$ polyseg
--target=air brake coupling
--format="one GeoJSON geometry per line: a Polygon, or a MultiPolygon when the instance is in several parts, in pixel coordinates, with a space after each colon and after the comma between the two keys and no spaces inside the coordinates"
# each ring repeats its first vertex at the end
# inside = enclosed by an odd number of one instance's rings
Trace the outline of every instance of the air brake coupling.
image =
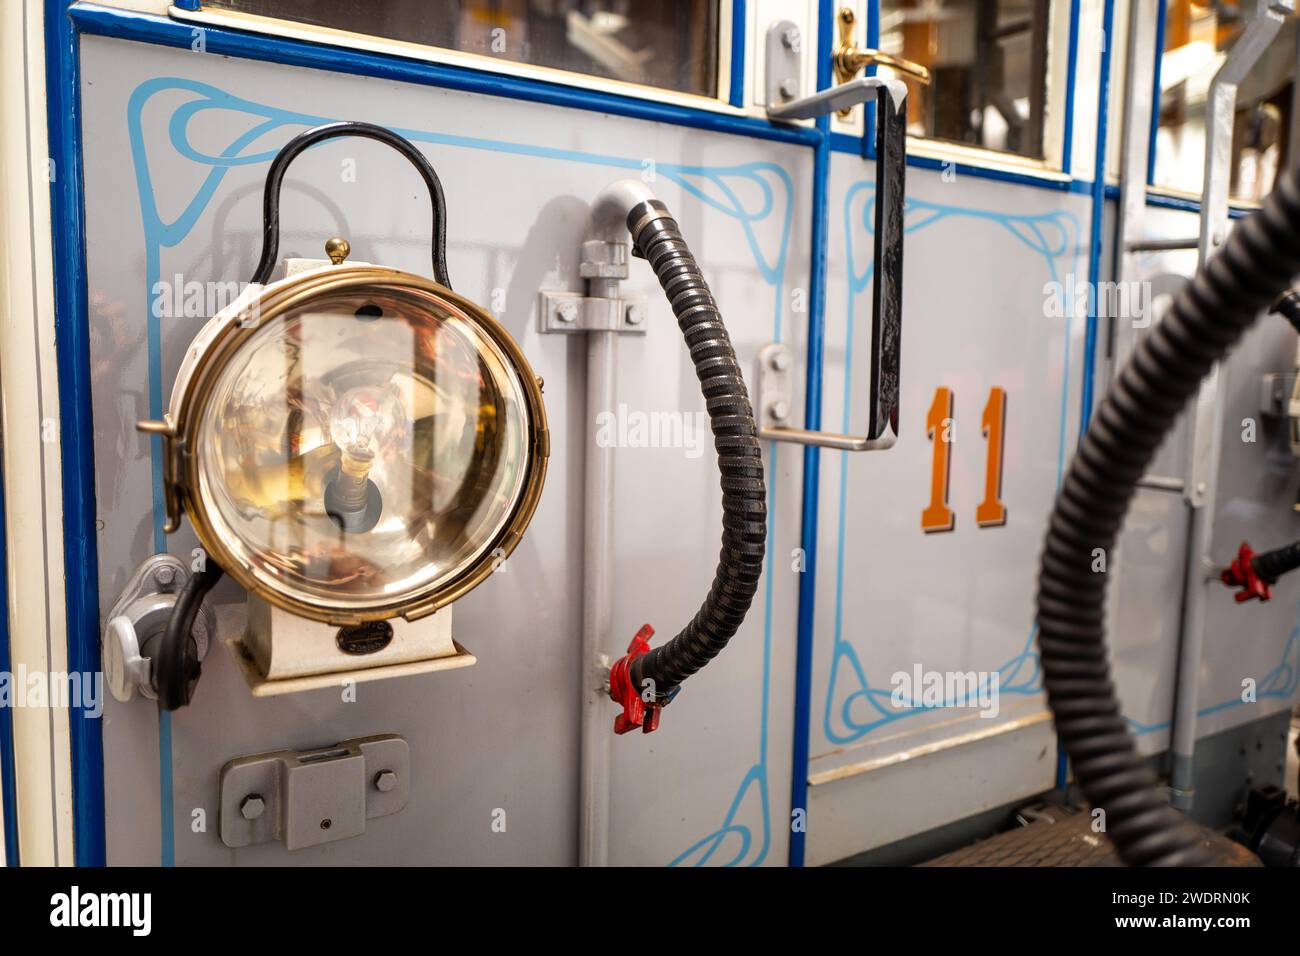
{"type": "Polygon", "coordinates": [[[1225,585],[1243,589],[1234,598],[1239,604],[1257,597],[1261,601],[1268,601],[1272,595],[1271,588],[1281,576],[1300,567],[1300,540],[1263,553],[1255,553],[1246,541],[1241,543],[1237,556],[1228,568],[1224,569],[1220,576],[1225,585]]]}
{"type": "Polygon", "coordinates": [[[1257,572],[1253,563],[1255,554],[1247,542],[1243,541],[1239,548],[1238,555],[1220,575],[1222,582],[1229,587],[1241,589],[1234,596],[1235,602],[1242,603],[1254,599],[1267,602],[1272,597],[1270,582],[1264,580],[1257,572]]]}
{"type": "Polygon", "coordinates": [[[614,663],[610,672],[609,687],[610,697],[624,709],[615,719],[614,729],[616,734],[625,734],[639,727],[643,733],[650,733],[657,729],[663,704],[653,693],[649,702],[644,699],[633,684],[629,668],[633,660],[648,653],[654,630],[651,625],[645,623],[638,631],[628,646],[627,654],[614,663]]]}

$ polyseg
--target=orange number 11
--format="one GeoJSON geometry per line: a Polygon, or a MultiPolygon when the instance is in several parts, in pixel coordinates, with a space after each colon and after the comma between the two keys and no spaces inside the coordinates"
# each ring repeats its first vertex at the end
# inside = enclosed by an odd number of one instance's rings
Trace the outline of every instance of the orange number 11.
{"type": "Polygon", "coordinates": [[[955,521],[954,513],[947,503],[951,461],[953,394],[948,387],[938,387],[926,418],[927,434],[933,444],[930,504],[922,511],[921,522],[922,529],[927,533],[949,531],[953,529],[955,521]]]}
{"type": "MultiPolygon", "coordinates": [[[[930,504],[922,511],[921,522],[922,530],[928,533],[951,531],[955,524],[955,514],[948,504],[953,434],[953,393],[948,387],[938,387],[926,418],[927,435],[933,444],[930,504]]],[[[982,418],[982,429],[987,445],[984,497],[976,509],[976,524],[981,527],[993,527],[1005,524],[1008,511],[1001,500],[1005,437],[1006,391],[999,386],[990,390],[982,418]]]]}
{"type": "Polygon", "coordinates": [[[1003,465],[1004,455],[1006,396],[1005,390],[999,387],[993,387],[983,412],[982,421],[983,433],[987,441],[987,453],[984,500],[976,507],[976,523],[981,527],[991,527],[1006,524],[1007,509],[1001,500],[1003,465]]]}

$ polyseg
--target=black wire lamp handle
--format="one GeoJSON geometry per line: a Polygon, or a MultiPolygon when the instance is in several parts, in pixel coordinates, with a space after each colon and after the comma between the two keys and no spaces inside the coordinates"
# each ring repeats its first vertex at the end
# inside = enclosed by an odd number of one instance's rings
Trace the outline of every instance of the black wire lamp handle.
{"type": "Polygon", "coordinates": [[[306,131],[293,138],[283,147],[272,162],[266,179],[263,203],[263,243],[261,257],[252,281],[259,284],[267,284],[277,259],[279,244],[279,207],[282,182],[289,164],[303,151],[325,140],[348,136],[367,138],[387,144],[399,152],[416,168],[429,190],[432,208],[432,267],[435,280],[450,289],[446,261],[446,205],[441,183],[434,169],[425,156],[407,139],[381,126],[358,121],[325,124],[306,131]]]}

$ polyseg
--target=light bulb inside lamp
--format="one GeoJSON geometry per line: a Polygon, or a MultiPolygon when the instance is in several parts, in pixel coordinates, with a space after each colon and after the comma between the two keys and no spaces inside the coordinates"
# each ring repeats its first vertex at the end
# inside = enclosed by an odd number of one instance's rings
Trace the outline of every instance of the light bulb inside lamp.
{"type": "Polygon", "coordinates": [[[341,529],[348,532],[363,532],[373,528],[382,510],[382,497],[377,486],[369,477],[373,466],[398,444],[406,431],[406,414],[394,390],[384,386],[364,385],[350,389],[341,395],[331,407],[329,422],[330,437],[341,453],[338,473],[325,487],[325,510],[341,529]]]}

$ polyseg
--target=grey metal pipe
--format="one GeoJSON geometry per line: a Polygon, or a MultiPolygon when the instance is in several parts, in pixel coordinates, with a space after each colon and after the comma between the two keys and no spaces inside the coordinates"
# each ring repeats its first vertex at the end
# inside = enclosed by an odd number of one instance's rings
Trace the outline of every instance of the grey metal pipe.
{"type": "MultiPolygon", "coordinates": [[[[613,719],[607,687],[609,660],[624,650],[608,644],[613,631],[612,600],[614,448],[599,446],[595,440],[597,416],[614,408],[618,333],[610,331],[586,331],[587,350],[585,415],[583,601],[580,691],[582,695],[579,770],[579,863],[584,866],[608,865],[611,740],[613,719]]],[[[639,180],[621,180],[604,189],[593,204],[585,239],[614,243],[630,243],[626,218],[633,207],[654,197],[651,190],[639,180]]],[[[617,298],[619,279],[589,278],[588,297],[617,298]]]]}
{"type": "MultiPolygon", "coordinates": [[[[1184,572],[1184,597],[1174,699],[1174,711],[1171,735],[1171,754],[1169,788],[1172,804],[1179,809],[1190,810],[1194,802],[1194,756],[1200,671],[1204,642],[1207,587],[1205,556],[1210,546],[1213,532],[1213,503],[1192,508],[1184,572]]],[[[1214,415],[1215,420],[1221,424],[1221,415],[1214,415]]]]}
{"type": "Polygon", "coordinates": [[[585,332],[587,344],[584,503],[583,609],[581,676],[582,710],[581,718],[579,860],[583,866],[603,866],[608,864],[609,809],[612,719],[607,688],[607,659],[617,649],[607,646],[612,630],[611,576],[614,472],[613,447],[600,447],[595,440],[595,423],[601,413],[609,411],[614,403],[618,334],[609,330],[585,332]]]}
{"type": "Polygon", "coordinates": [[[1144,239],[1126,244],[1126,250],[1130,252],[1149,252],[1190,250],[1199,248],[1199,237],[1180,238],[1144,239]]]}
{"type": "Polygon", "coordinates": [[[1156,475],[1145,475],[1136,482],[1138,487],[1155,490],[1179,493],[1184,491],[1185,484],[1183,479],[1156,475]]]}

